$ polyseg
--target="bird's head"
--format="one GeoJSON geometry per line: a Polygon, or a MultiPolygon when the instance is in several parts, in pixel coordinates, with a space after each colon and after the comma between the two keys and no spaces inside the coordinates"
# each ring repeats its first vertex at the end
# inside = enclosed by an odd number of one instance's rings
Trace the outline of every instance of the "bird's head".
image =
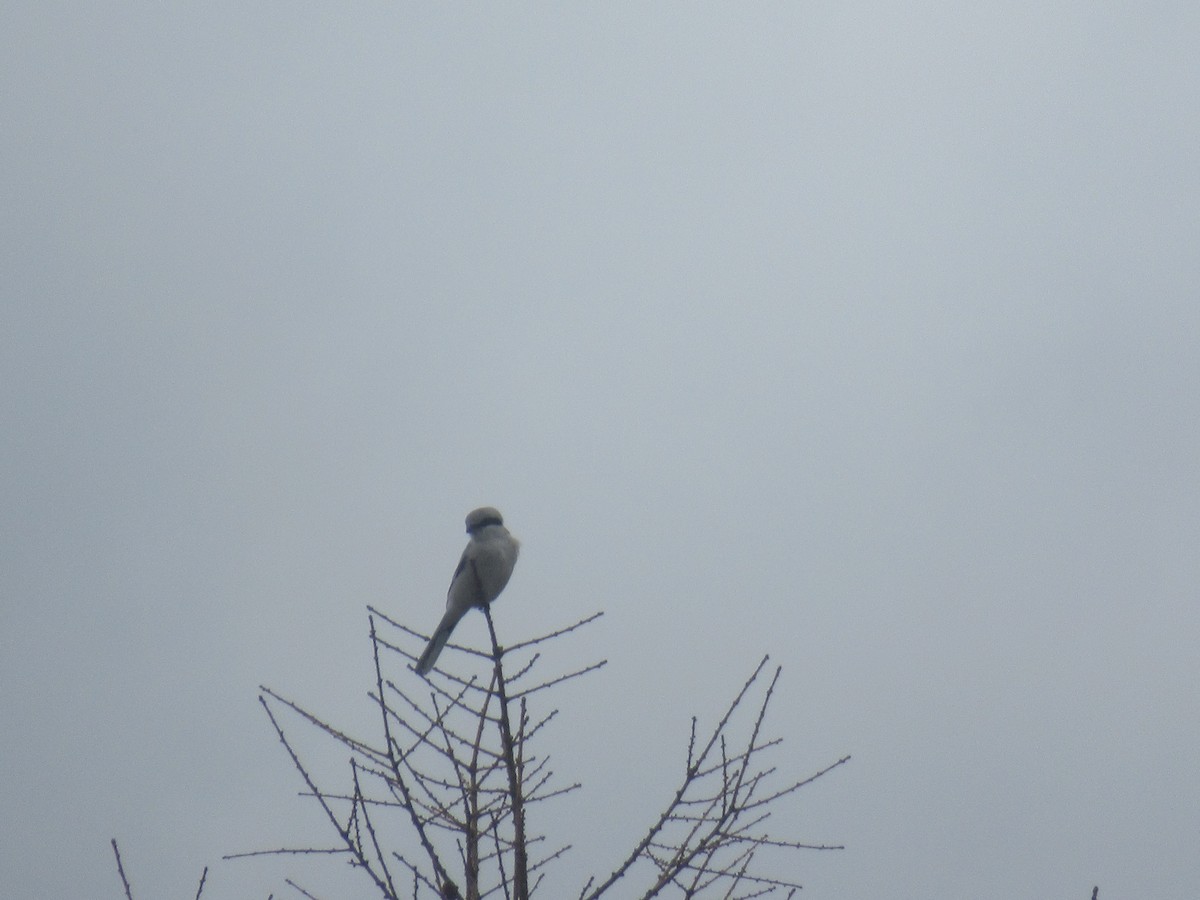
{"type": "Polygon", "coordinates": [[[489,525],[503,525],[503,519],[501,513],[493,507],[483,507],[470,511],[465,520],[467,533],[472,534],[489,525]]]}

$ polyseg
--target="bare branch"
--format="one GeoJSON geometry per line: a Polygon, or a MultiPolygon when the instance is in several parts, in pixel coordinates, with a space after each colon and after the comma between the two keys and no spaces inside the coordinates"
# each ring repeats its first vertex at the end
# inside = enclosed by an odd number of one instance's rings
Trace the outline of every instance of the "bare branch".
{"type": "Polygon", "coordinates": [[[345,846],[339,848],[281,848],[268,850],[248,851],[224,855],[220,858],[226,861],[261,856],[288,855],[337,855],[351,853],[345,846]]]}
{"type": "Polygon", "coordinates": [[[424,826],[413,805],[411,795],[405,783],[395,751],[396,746],[391,734],[389,724],[389,711],[384,700],[382,687],[383,679],[380,665],[374,618],[370,618],[370,624],[378,695],[384,730],[387,761],[395,778],[395,785],[401,792],[413,825],[440,881],[444,884],[452,881],[428,838],[424,826]]]}
{"type": "Polygon", "coordinates": [[[321,900],[319,898],[292,880],[290,879],[285,879],[285,883],[301,894],[309,900],[321,900]]]}
{"type": "Polygon", "coordinates": [[[776,801],[847,760],[843,759],[810,778],[764,794],[764,786],[775,773],[775,767],[761,767],[757,761],[762,753],[780,744],[779,739],[762,739],[762,727],[782,671],[777,667],[768,682],[763,685],[743,747],[731,752],[733,716],[747,703],[751,689],[758,684],[769,657],[763,658],[701,747],[698,742],[695,718],[691,722],[683,777],[680,786],[642,840],[603,884],[589,883],[580,894],[581,900],[596,900],[643,859],[654,866],[656,874],[651,886],[642,894],[643,900],[657,896],[673,884],[687,897],[706,895],[712,890],[722,890],[723,896],[742,900],[783,890],[799,890],[798,883],[756,872],[758,852],[765,848],[803,849],[826,845],[806,845],[751,832],[768,818],[776,801]]]}
{"type": "Polygon", "coordinates": [[[501,736],[505,762],[508,773],[515,836],[513,868],[513,889],[516,900],[528,900],[528,869],[522,783],[514,748],[512,730],[508,712],[508,701],[502,667],[503,650],[498,643],[489,605],[484,610],[493,646],[495,673],[494,683],[496,688],[501,725],[501,736]]]}
{"type": "Polygon", "coordinates": [[[116,839],[112,838],[111,843],[116,860],[119,875],[122,882],[127,900],[133,900],[131,887],[125,873],[116,839]]]}
{"type": "Polygon", "coordinates": [[[512,699],[524,698],[535,693],[555,686],[561,683],[587,674],[600,669],[607,665],[607,660],[602,660],[582,668],[554,678],[530,688],[514,693],[512,699]]]}
{"type": "Polygon", "coordinates": [[[601,610],[591,615],[570,625],[541,636],[521,642],[516,643],[507,648],[508,652],[514,652],[518,650],[554,639],[590,624],[605,615],[601,610]]]}
{"type": "Polygon", "coordinates": [[[341,825],[324,795],[320,792],[305,766],[301,762],[265,698],[260,696],[259,700],[274,728],[280,741],[284,746],[301,776],[318,801],[333,826],[357,861],[369,875],[388,900],[398,900],[386,882],[376,873],[347,829],[341,825]]]}

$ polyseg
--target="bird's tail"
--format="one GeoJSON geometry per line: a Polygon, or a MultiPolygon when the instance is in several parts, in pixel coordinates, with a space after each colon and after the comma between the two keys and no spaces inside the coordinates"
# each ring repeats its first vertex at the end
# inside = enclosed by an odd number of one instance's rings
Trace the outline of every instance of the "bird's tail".
{"type": "Polygon", "coordinates": [[[427,675],[433,668],[439,656],[444,648],[462,615],[452,610],[447,611],[417,662],[414,671],[423,676],[427,675]]]}

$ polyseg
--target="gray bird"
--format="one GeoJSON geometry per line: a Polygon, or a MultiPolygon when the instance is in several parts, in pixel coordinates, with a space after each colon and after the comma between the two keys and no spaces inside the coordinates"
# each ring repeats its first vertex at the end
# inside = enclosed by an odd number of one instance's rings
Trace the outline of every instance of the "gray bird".
{"type": "Polygon", "coordinates": [[[508,583],[519,553],[519,543],[504,526],[500,512],[492,507],[480,507],[466,516],[466,530],[470,538],[455,571],[447,596],[446,612],[414,668],[416,672],[424,676],[431,671],[458,622],[474,607],[482,608],[494,601],[508,583]]]}

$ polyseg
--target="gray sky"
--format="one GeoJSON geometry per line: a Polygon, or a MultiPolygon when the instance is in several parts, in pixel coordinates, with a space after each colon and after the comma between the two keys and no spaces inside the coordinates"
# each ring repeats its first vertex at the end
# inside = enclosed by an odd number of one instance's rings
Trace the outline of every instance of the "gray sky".
{"type": "MultiPolygon", "coordinates": [[[[353,728],[372,729],[366,603],[432,629],[474,505],[500,506],[525,550],[497,614],[513,636],[606,610],[577,648],[611,666],[562,695],[563,716],[550,740],[559,772],[586,790],[544,812],[543,826],[579,848],[559,870],[567,887],[614,866],[674,787],[692,713],[711,721],[765,651],[785,667],[772,722],[788,743],[780,768],[802,776],[849,752],[854,760],[781,811],[780,832],[849,849],[792,858],[807,896],[916,898],[1125,897],[1190,900],[1200,894],[1200,476],[1200,114],[1200,8],[1193,3],[519,5],[12,3],[0,10],[0,379],[0,642],[0,889],[16,898],[119,897],[108,839],[119,838],[139,897],[190,897],[206,863],[211,900],[286,893],[282,878],[311,866],[218,862],[227,852],[329,839],[254,700],[264,682],[353,728]]],[[[461,638],[483,639],[477,616],[461,638]]]]}

